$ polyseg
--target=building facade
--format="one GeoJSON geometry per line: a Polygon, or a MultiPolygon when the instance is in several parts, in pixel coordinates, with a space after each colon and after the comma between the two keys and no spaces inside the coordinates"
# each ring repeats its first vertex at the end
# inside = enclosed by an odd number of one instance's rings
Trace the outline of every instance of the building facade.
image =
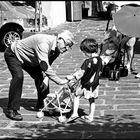
{"type": "Polygon", "coordinates": [[[106,9],[106,4],[108,3],[112,3],[118,5],[118,9],[116,10],[119,10],[121,6],[122,5],[131,3],[135,3],[140,5],[140,2],[138,1],[42,1],[42,12],[47,18],[48,23],[48,27],[54,27],[58,25],[67,21],[78,21],[84,19],[82,18],[93,17],[98,17],[99,14],[97,13],[104,12],[106,9]]]}

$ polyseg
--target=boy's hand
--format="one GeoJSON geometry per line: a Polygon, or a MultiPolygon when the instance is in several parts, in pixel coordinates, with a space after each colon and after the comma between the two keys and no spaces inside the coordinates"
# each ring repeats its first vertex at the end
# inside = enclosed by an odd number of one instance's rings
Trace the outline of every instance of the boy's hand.
{"type": "Polygon", "coordinates": [[[66,79],[70,80],[74,79],[74,76],[72,75],[68,75],[67,74],[66,79]]]}

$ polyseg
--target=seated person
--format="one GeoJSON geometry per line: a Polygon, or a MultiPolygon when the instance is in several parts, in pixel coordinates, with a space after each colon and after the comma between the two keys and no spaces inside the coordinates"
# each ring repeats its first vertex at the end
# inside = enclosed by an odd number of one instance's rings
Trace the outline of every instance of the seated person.
{"type": "Polygon", "coordinates": [[[113,30],[110,29],[106,32],[105,37],[100,46],[100,57],[101,57],[103,61],[103,65],[108,65],[106,64],[112,63],[114,62],[118,54],[119,45],[119,41],[117,37],[116,36],[116,32],[117,31],[113,30]]]}
{"type": "Polygon", "coordinates": [[[115,37],[117,41],[118,39],[118,42],[116,41],[113,41],[119,44],[120,46],[121,44],[121,48],[124,48],[126,50],[127,58],[126,66],[128,70],[129,73],[133,74],[137,74],[138,72],[134,69],[132,68],[132,64],[134,56],[134,46],[137,40],[136,37],[129,37],[124,35],[117,31],[117,29],[115,27],[114,25],[112,29],[107,31],[105,34],[105,38],[103,39],[103,43],[106,39],[107,40],[111,38],[113,38],[113,40],[115,40],[115,37]]]}

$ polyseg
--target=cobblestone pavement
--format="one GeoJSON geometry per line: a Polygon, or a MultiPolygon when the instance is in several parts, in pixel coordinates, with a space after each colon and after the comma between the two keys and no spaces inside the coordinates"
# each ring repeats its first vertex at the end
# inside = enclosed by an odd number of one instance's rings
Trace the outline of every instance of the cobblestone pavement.
{"type": "MultiPolygon", "coordinates": [[[[118,81],[110,81],[107,79],[101,79],[100,84],[101,82],[99,97],[96,101],[95,119],[93,123],[87,123],[79,119],[73,123],[66,124],[60,123],[58,121],[59,114],[53,115],[53,116],[46,113],[44,117],[40,119],[35,116],[37,112],[33,109],[36,103],[37,96],[36,95],[36,90],[34,84],[34,82],[26,72],[25,73],[24,83],[23,90],[20,113],[22,113],[24,120],[19,122],[10,120],[11,119],[6,118],[4,112],[7,106],[8,90],[11,77],[4,60],[3,53],[0,53],[0,139],[7,139],[46,139],[44,138],[51,139],[135,139],[140,139],[140,80],[134,78],[134,75],[128,75],[127,77],[123,77],[118,81]]],[[[53,67],[61,77],[63,77],[74,72],[81,64],[85,56],[79,51],[79,45],[82,40],[86,37],[92,37],[96,39],[100,43],[103,38],[103,33],[106,27],[107,21],[101,21],[90,19],[85,19],[78,22],[68,22],[48,31],[48,33],[57,33],[65,29],[68,29],[74,33],[76,40],[76,45],[66,54],[60,57],[54,62],[53,67]]],[[[88,102],[81,98],[79,113],[81,115],[88,112],[88,102]]],[[[140,66],[140,57],[137,44],[135,48],[136,53],[134,59],[134,64],[135,68],[139,70],[140,66]]],[[[50,81],[51,93],[58,91],[60,87],[50,81]]],[[[69,112],[66,116],[70,116],[69,112]]]]}

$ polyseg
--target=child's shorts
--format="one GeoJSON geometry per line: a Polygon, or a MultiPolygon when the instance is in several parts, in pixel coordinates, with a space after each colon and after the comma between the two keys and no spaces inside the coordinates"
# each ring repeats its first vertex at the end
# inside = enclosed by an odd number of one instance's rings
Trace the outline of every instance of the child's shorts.
{"type": "Polygon", "coordinates": [[[96,98],[94,99],[98,98],[99,88],[99,84],[94,91],[85,89],[86,88],[81,88],[81,86],[78,87],[75,94],[77,95],[75,96],[84,96],[85,99],[96,98]]]}

